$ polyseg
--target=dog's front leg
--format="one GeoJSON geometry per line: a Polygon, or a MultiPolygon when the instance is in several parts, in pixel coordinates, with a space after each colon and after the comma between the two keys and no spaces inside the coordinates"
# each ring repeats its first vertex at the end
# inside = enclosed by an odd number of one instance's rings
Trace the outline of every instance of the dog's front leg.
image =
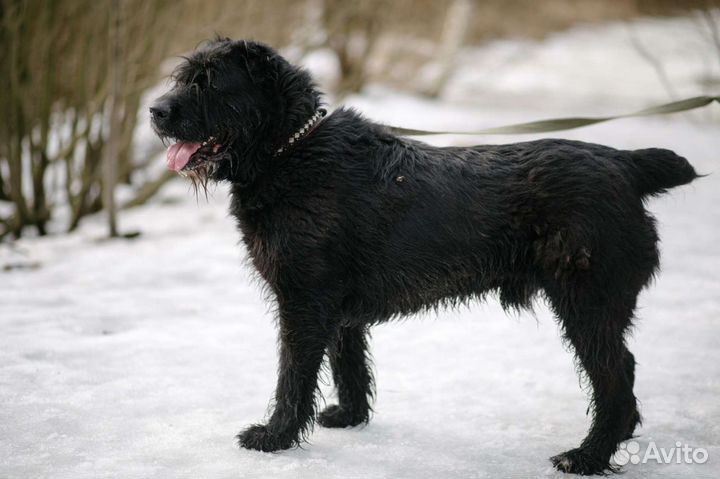
{"type": "Polygon", "coordinates": [[[318,303],[317,298],[303,300],[286,301],[280,304],[280,345],[279,374],[275,397],[275,409],[266,425],[252,425],[238,435],[239,444],[243,447],[267,452],[285,449],[298,445],[310,427],[315,414],[315,396],[317,388],[318,373],[330,338],[335,336],[336,321],[330,315],[332,309],[318,303]]]}

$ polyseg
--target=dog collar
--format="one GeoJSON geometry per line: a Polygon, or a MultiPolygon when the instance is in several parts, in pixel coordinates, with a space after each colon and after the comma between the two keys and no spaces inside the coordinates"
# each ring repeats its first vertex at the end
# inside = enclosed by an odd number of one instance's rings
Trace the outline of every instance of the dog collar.
{"type": "Polygon", "coordinates": [[[275,155],[281,154],[304,138],[312,131],[316,128],[322,118],[324,118],[327,113],[326,109],[320,108],[314,114],[303,126],[292,135],[290,137],[284,145],[276,150],[275,155]]]}

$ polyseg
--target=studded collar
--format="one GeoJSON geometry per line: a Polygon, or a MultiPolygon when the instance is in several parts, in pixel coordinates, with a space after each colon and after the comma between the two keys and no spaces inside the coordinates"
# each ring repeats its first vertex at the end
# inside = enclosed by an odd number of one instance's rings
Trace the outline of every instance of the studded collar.
{"type": "Polygon", "coordinates": [[[294,146],[307,136],[310,132],[314,130],[327,113],[326,109],[320,108],[306,122],[303,126],[290,136],[286,143],[275,151],[275,156],[279,156],[294,146]]]}

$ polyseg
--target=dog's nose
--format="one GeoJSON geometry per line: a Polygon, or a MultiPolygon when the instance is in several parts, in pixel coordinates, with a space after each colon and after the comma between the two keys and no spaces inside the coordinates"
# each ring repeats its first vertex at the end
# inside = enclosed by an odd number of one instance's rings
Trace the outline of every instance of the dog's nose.
{"type": "Polygon", "coordinates": [[[168,102],[164,101],[165,102],[157,102],[149,109],[153,119],[158,120],[163,120],[169,117],[171,112],[171,107],[168,102]]]}

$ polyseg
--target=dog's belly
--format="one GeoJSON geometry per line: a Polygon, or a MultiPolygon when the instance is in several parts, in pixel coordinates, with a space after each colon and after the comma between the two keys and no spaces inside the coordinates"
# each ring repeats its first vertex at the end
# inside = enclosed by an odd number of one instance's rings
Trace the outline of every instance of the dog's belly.
{"type": "MultiPolygon", "coordinates": [[[[527,283],[533,275],[528,271],[521,271],[507,260],[512,255],[518,256],[521,249],[529,251],[530,243],[523,248],[515,237],[510,238],[511,231],[503,237],[465,219],[453,228],[430,228],[417,235],[417,229],[400,223],[383,246],[369,254],[361,255],[365,259],[372,258],[373,263],[357,269],[343,304],[347,318],[362,318],[363,322],[378,322],[397,316],[415,313],[438,306],[452,306],[483,297],[488,291],[499,290],[511,283],[527,283]]],[[[416,215],[412,222],[419,221],[416,215]]],[[[528,264],[523,261],[522,269],[528,264]]]]}
{"type": "Polygon", "coordinates": [[[348,323],[375,323],[439,307],[460,305],[476,299],[482,299],[485,294],[501,288],[503,283],[501,275],[491,272],[459,267],[455,268],[444,265],[435,265],[431,269],[426,263],[427,267],[422,273],[406,268],[399,274],[391,269],[359,278],[359,286],[353,287],[346,296],[343,303],[344,315],[348,323]]]}

